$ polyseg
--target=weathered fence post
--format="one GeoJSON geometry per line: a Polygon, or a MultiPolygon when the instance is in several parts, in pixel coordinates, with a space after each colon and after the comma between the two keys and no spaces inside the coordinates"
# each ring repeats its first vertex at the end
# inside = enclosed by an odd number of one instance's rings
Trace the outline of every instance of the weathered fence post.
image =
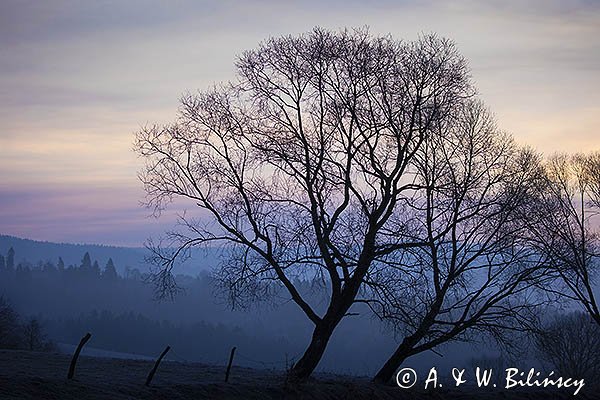
{"type": "Polygon", "coordinates": [[[83,347],[91,337],[91,334],[88,332],[81,340],[72,358],[69,369],[68,374],[68,378],[69,380],[73,378],[77,361],[80,353],[83,347]]]}
{"type": "Polygon", "coordinates": [[[226,371],[225,378],[225,382],[228,382],[230,371],[232,364],[234,356],[236,349],[236,347],[232,347],[230,355],[229,360],[226,371]]]}
{"type": "Polygon", "coordinates": [[[156,361],[154,366],[150,372],[146,380],[145,385],[149,386],[161,361],[170,349],[170,346],[167,346],[156,361]]]}

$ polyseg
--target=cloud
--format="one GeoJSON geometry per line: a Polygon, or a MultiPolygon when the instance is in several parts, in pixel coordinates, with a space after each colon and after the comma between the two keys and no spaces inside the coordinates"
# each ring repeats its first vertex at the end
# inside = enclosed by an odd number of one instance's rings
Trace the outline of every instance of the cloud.
{"type": "MultiPolygon", "coordinates": [[[[14,187],[10,185],[0,185],[0,202],[3,206],[0,210],[0,232],[34,239],[78,243],[101,243],[106,244],[139,246],[149,237],[159,237],[177,222],[177,213],[182,213],[182,208],[177,206],[158,219],[152,218],[149,210],[141,206],[139,201],[143,196],[140,188],[132,188],[119,185],[88,185],[43,185],[36,187],[14,187]]],[[[187,204],[187,208],[193,208],[193,204],[187,204]]]]}

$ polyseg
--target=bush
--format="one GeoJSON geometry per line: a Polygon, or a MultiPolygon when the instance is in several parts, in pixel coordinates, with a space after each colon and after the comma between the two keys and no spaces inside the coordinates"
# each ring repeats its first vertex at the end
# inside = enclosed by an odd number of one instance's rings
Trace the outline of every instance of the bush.
{"type": "Polygon", "coordinates": [[[20,324],[20,319],[18,314],[3,296],[0,296],[0,349],[22,349],[34,351],[55,351],[55,344],[48,340],[43,330],[41,325],[37,319],[32,319],[28,322],[24,324],[20,324]]]}
{"type": "Polygon", "coordinates": [[[20,333],[19,316],[5,299],[0,295],[0,348],[13,349],[19,348],[21,341],[20,333]]]}
{"type": "Polygon", "coordinates": [[[577,378],[584,378],[589,382],[597,382],[600,378],[600,328],[588,314],[577,312],[569,314],[557,316],[554,320],[546,325],[544,331],[536,335],[535,345],[539,358],[549,366],[562,375],[577,378]]]}

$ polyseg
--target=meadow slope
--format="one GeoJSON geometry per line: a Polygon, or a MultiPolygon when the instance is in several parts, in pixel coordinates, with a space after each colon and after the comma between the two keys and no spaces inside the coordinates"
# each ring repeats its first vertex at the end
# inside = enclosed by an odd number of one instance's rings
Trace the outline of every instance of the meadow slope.
{"type": "MultiPolygon", "coordinates": [[[[224,367],[201,364],[163,361],[150,388],[144,386],[145,378],[153,365],[153,361],[101,358],[81,356],[77,367],[75,380],[67,382],[66,375],[70,360],[69,355],[20,351],[0,350],[0,399],[228,399],[232,400],[245,399],[267,400],[272,399],[326,399],[330,400],[345,399],[367,400],[390,399],[404,400],[415,399],[493,399],[497,398],[522,400],[529,399],[569,399],[574,397],[570,392],[548,390],[532,392],[500,391],[493,393],[476,389],[468,389],[449,391],[440,389],[427,391],[417,390],[402,390],[394,386],[374,386],[365,378],[321,374],[308,383],[298,388],[286,388],[283,384],[284,372],[235,367],[232,370],[229,384],[224,382],[224,367]]],[[[577,399],[597,399],[595,392],[588,388],[577,395],[577,399]]]]}

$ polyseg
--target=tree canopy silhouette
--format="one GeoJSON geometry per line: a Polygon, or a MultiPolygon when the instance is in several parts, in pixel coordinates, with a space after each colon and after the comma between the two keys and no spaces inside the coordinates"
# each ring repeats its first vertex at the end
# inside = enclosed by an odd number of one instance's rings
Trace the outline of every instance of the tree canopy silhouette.
{"type": "Polygon", "coordinates": [[[147,205],[158,213],[175,198],[184,198],[204,211],[199,219],[182,218],[185,229],[170,233],[162,243],[149,243],[154,252],[153,260],[160,268],[154,277],[162,295],[171,294],[175,284],[171,270],[190,247],[218,243],[227,250],[217,274],[235,306],[265,297],[281,286],[315,326],[308,349],[291,370],[290,380],[305,380],[316,367],[336,326],[349,312],[370,270],[384,265],[387,257],[424,244],[423,238],[411,238],[406,208],[421,187],[412,170],[415,156],[429,137],[442,134],[438,128],[474,95],[466,62],[451,41],[430,34],[406,43],[387,36],[374,36],[363,30],[335,32],[316,29],[306,35],[272,38],[237,58],[237,81],[202,92],[183,96],[177,122],[165,126],[151,125],[137,132],[135,150],[146,159],[146,168],[140,175],[147,193],[147,205]],[[320,277],[329,298],[323,311],[308,303],[293,284],[296,277],[320,277]]]}

